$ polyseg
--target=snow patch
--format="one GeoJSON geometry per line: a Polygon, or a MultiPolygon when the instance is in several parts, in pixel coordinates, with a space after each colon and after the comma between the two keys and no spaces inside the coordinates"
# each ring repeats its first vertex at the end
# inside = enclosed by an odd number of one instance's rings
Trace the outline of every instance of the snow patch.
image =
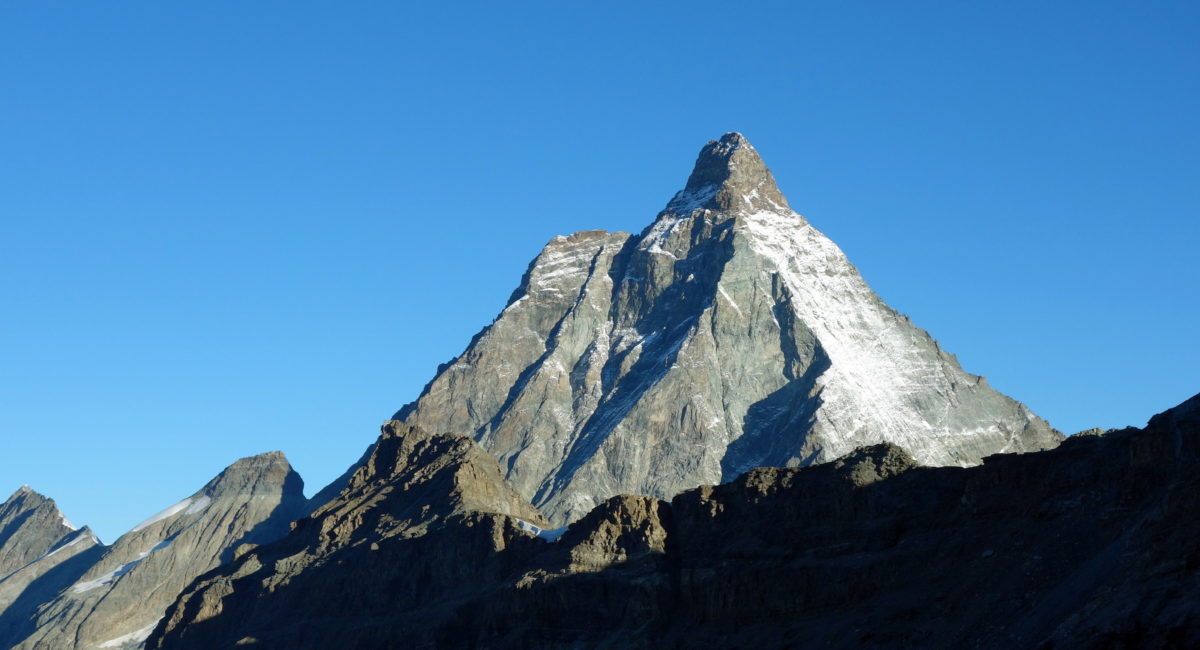
{"type": "Polygon", "coordinates": [[[146,640],[161,619],[160,618],[143,628],[135,631],[98,644],[96,647],[101,648],[115,648],[123,646],[127,644],[140,644],[146,640]]]}
{"type": "Polygon", "coordinates": [[[171,517],[188,508],[192,502],[192,498],[188,498],[171,506],[156,514],[134,527],[130,532],[136,532],[158,522],[171,517]]]}
{"type": "Polygon", "coordinates": [[[62,524],[71,530],[74,531],[78,530],[78,527],[68,520],[67,517],[60,512],[60,516],[62,524]]]}
{"type": "MultiPolygon", "coordinates": [[[[43,555],[40,559],[48,558],[65,549],[76,545],[88,538],[88,536],[82,535],[77,535],[74,539],[43,555]]],[[[95,539],[93,535],[91,539],[95,539]]]]}
{"type": "Polygon", "coordinates": [[[139,558],[144,558],[154,552],[165,548],[171,544],[171,540],[165,540],[160,542],[146,551],[139,554],[139,558]]]}
{"type": "Polygon", "coordinates": [[[112,583],[118,578],[126,574],[151,554],[166,547],[170,544],[170,540],[164,540],[145,551],[139,553],[138,558],[130,562],[123,564],[115,569],[92,580],[77,583],[72,588],[72,593],[83,593],[112,583]]]}
{"type": "Polygon", "coordinates": [[[717,286],[719,293],[741,317],[745,317],[737,304],[729,295],[725,290],[722,284],[718,282],[717,286]]]}
{"type": "Polygon", "coordinates": [[[131,562],[122,565],[111,571],[92,580],[80,582],[72,586],[72,593],[80,594],[111,584],[118,578],[126,574],[134,567],[143,560],[140,558],[131,562]]]}
{"type": "Polygon", "coordinates": [[[197,499],[186,508],[183,514],[194,514],[203,510],[211,504],[212,500],[209,496],[205,495],[197,499]]]}
{"type": "Polygon", "coordinates": [[[518,525],[520,529],[530,533],[535,536],[548,542],[555,542],[565,533],[568,527],[564,527],[555,529],[544,529],[524,520],[517,519],[518,525]]]}

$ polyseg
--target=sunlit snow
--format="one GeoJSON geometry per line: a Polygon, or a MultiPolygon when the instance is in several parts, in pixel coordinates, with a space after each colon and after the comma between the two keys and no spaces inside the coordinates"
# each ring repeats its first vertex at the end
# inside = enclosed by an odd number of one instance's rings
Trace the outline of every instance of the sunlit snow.
{"type": "Polygon", "coordinates": [[[171,506],[156,514],[134,527],[131,532],[135,532],[145,528],[153,524],[171,517],[177,514],[187,508],[192,504],[192,499],[188,498],[171,506]]]}
{"type": "Polygon", "coordinates": [[[139,644],[147,639],[161,618],[143,628],[135,631],[98,644],[96,647],[101,648],[114,648],[133,643],[139,644]]]}
{"type": "Polygon", "coordinates": [[[555,529],[544,529],[524,520],[518,519],[518,527],[523,530],[530,533],[539,538],[549,542],[557,541],[566,531],[568,527],[564,527],[555,529]]]}

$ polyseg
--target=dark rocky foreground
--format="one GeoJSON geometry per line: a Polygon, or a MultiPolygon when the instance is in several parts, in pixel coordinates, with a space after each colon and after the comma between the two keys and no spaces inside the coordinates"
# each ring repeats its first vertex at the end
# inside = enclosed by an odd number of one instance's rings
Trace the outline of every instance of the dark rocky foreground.
{"type": "Polygon", "coordinates": [[[886,444],[862,448],[838,461],[806,468],[754,469],[730,484],[689,490],[669,502],[625,495],[607,500],[552,542],[532,534],[520,523],[543,524],[538,512],[508,486],[496,461],[467,437],[429,434],[397,422],[388,423],[379,442],[339,497],[297,524],[292,533],[198,579],[178,599],[146,643],[148,648],[670,647],[984,647],[989,648],[1200,647],[1200,400],[1200,395],[1152,419],[1146,428],[1071,437],[1057,449],[1034,454],[993,456],[975,468],[920,468],[899,448],[886,444]]]}

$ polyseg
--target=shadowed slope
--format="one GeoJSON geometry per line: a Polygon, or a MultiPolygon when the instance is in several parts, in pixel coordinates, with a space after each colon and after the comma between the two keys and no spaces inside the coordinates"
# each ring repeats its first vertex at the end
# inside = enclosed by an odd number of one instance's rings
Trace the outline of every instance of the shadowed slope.
{"type": "Polygon", "coordinates": [[[987,648],[1197,647],[1200,637],[1200,522],[1200,402],[1200,396],[1152,420],[1146,428],[1075,437],[1049,452],[989,457],[981,467],[922,468],[901,448],[887,443],[861,448],[833,462],[802,468],[759,468],[730,483],[685,491],[669,503],[649,497],[621,496],[610,498],[565,530],[538,539],[513,513],[536,523],[536,513],[502,484],[498,465],[464,436],[429,436],[394,422],[345,492],[286,537],[202,578],[185,591],[147,647],[181,650],[232,647],[278,648],[563,647],[858,647],[987,648]]]}

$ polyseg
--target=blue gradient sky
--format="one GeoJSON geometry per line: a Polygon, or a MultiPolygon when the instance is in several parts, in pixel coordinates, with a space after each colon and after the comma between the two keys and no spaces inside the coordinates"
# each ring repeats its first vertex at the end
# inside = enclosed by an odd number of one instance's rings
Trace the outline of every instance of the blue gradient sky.
{"type": "Polygon", "coordinates": [[[195,489],[238,457],[281,448],[315,491],[355,460],[388,417],[500,310],[529,260],[552,235],[583,229],[640,230],[682,185],[700,146],[728,130],[745,132],[770,165],[793,206],[840,244],[883,298],[927,329],[970,370],[1027,404],[1063,431],[1133,424],[1200,391],[1196,262],[1200,200],[1200,6],[1195,3],[754,3],[573,3],[45,2],[0,4],[0,415],[0,492],[29,483],[108,540],[195,489]]]}

